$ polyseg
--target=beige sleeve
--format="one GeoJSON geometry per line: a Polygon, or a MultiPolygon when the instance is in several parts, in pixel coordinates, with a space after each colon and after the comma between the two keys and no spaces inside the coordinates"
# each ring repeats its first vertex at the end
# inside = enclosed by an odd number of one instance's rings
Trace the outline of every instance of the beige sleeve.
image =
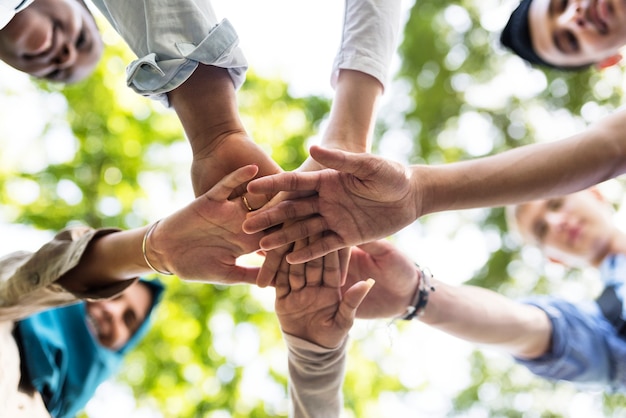
{"type": "Polygon", "coordinates": [[[124,281],[111,286],[91,290],[84,294],[72,294],[59,285],[55,283],[62,275],[77,265],[90,242],[99,237],[119,231],[115,229],[106,229],[96,230],[86,227],[74,227],[60,232],[51,240],[34,253],[26,252],[15,252],[0,258],[0,321],[7,320],[18,320],[42,310],[75,302],[80,299],[94,299],[110,297],[119,293],[131,284],[135,279],[124,281]]]}
{"type": "Polygon", "coordinates": [[[343,402],[342,385],[345,371],[347,338],[339,347],[332,349],[327,349],[291,335],[283,334],[288,348],[288,362],[290,383],[289,387],[292,406],[289,417],[298,418],[336,418],[340,416],[343,402]]]}

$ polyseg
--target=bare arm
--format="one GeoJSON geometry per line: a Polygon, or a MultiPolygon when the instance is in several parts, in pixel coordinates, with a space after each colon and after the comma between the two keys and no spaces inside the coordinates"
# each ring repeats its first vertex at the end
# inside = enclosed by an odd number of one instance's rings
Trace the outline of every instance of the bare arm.
{"type": "Polygon", "coordinates": [[[449,334],[467,341],[502,349],[517,357],[530,359],[538,357],[546,353],[550,346],[552,327],[550,320],[543,310],[533,306],[516,302],[490,290],[472,286],[452,286],[439,281],[433,283],[437,290],[430,293],[428,304],[425,309],[423,315],[419,317],[421,321],[449,334]]]}
{"type": "Polygon", "coordinates": [[[244,230],[253,233],[281,223],[286,219],[304,218],[288,228],[268,234],[261,242],[262,249],[270,249],[313,234],[326,233],[323,239],[288,255],[289,262],[303,262],[340,248],[372,241],[391,235],[425,214],[439,211],[501,205],[564,194],[579,190],[620,175],[626,170],[626,111],[619,111],[579,134],[561,141],[522,147],[493,156],[439,166],[404,166],[377,156],[342,152],[312,147],[311,154],[319,163],[336,171],[326,170],[314,173],[287,173],[256,180],[248,185],[249,190],[256,193],[275,193],[281,191],[298,191],[300,199],[283,202],[279,205],[250,215],[244,224],[244,230]]]}
{"type": "Polygon", "coordinates": [[[292,417],[329,416],[339,416],[342,406],[341,390],[346,357],[346,345],[348,333],[352,326],[356,311],[373,284],[373,280],[354,282],[342,295],[340,291],[341,277],[339,256],[336,252],[308,264],[305,271],[304,265],[293,266],[283,261],[277,274],[275,310],[288,347],[290,390],[293,407],[292,417]]]}
{"type": "MultiPolygon", "coordinates": [[[[388,69],[396,44],[400,18],[400,2],[383,0],[347,0],[340,47],[334,62],[331,79],[335,90],[328,127],[324,133],[321,144],[324,148],[345,150],[358,153],[369,151],[379,97],[382,95],[388,75],[388,69]]],[[[289,247],[277,247],[268,252],[258,278],[258,285],[265,286],[273,282],[279,265],[289,247]]],[[[298,171],[312,171],[325,168],[310,157],[299,167],[298,171]]],[[[284,199],[284,195],[279,195],[271,202],[270,206],[284,199]]],[[[251,205],[256,208],[261,205],[251,205]]],[[[345,256],[345,251],[340,255],[345,256]]]]}
{"type": "MultiPolygon", "coordinates": [[[[241,223],[247,211],[240,199],[227,200],[233,190],[253,177],[257,171],[256,166],[245,166],[225,177],[209,191],[184,208],[161,220],[147,240],[146,255],[153,266],[160,270],[173,273],[184,279],[226,284],[255,283],[258,268],[247,268],[235,265],[239,256],[255,251],[258,247],[259,236],[248,236],[241,231],[241,223]]],[[[59,282],[69,290],[80,293],[89,288],[98,287],[153,272],[143,258],[142,243],[148,226],[136,229],[108,234],[93,241],[82,256],[78,265],[61,277],[59,282]]]]}
{"type": "Polygon", "coordinates": [[[609,116],[582,132],[564,140],[548,143],[525,146],[493,156],[462,162],[438,166],[414,167],[412,177],[413,188],[418,191],[415,203],[422,215],[438,211],[502,205],[571,193],[623,174],[626,170],[626,110],[621,110],[609,116]]]}
{"type": "MultiPolygon", "coordinates": [[[[244,128],[238,113],[235,87],[226,69],[200,64],[188,80],[179,87],[168,93],[170,103],[176,112],[184,128],[193,152],[192,181],[196,195],[204,193],[220,179],[243,165],[254,164],[259,167],[259,176],[277,173],[281,171],[280,167],[256,144],[250,138],[244,128]]],[[[267,201],[262,199],[258,206],[267,201]]]]}
{"type": "MultiPolygon", "coordinates": [[[[428,302],[419,320],[453,336],[475,343],[502,349],[517,357],[526,358],[534,358],[544,354],[549,347],[551,335],[551,323],[544,311],[533,306],[519,303],[487,289],[467,285],[455,286],[434,279],[431,283],[437,290],[429,292],[428,302]]],[[[357,310],[357,318],[385,318],[405,316],[407,307],[413,303],[419,280],[415,264],[388,241],[378,241],[353,249],[348,276],[345,287],[353,286],[355,282],[373,278],[376,282],[357,310]]]]}

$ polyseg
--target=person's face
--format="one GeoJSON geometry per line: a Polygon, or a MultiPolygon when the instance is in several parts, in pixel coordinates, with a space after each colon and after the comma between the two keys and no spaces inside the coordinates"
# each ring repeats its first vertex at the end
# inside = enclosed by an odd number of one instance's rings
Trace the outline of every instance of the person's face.
{"type": "Polygon", "coordinates": [[[622,0],[533,0],[529,9],[529,23],[532,42],[535,52],[545,61],[558,66],[569,67],[581,66],[590,64],[609,65],[619,60],[619,49],[626,44],[626,2],[622,0]]]}
{"type": "Polygon", "coordinates": [[[516,213],[516,217],[520,233],[527,242],[538,245],[549,258],[571,266],[596,265],[606,256],[610,243],[615,231],[612,221],[609,207],[595,190],[587,190],[561,197],[530,202],[519,206],[516,213]]]}
{"type": "Polygon", "coordinates": [[[152,303],[152,294],[146,285],[140,282],[136,282],[115,298],[99,301],[91,301],[86,303],[87,321],[89,327],[102,346],[115,350],[122,348],[134,334],[145,320],[152,303]]]}
{"type": "Polygon", "coordinates": [[[39,78],[68,83],[75,82],[83,79],[91,73],[98,62],[102,52],[103,46],[101,38],[94,20],[85,7],[77,0],[36,0],[29,6],[16,14],[6,27],[0,30],[0,59],[15,68],[39,78]]]}

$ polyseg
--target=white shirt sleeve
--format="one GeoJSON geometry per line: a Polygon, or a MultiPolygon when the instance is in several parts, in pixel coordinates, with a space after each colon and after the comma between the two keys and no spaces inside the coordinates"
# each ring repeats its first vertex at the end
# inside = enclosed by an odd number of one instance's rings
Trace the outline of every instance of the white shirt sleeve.
{"type": "Polygon", "coordinates": [[[401,17],[401,0],[346,0],[343,31],[339,50],[334,61],[330,84],[335,87],[340,69],[358,70],[374,77],[385,87],[389,76],[389,68],[398,40],[401,17]]]}

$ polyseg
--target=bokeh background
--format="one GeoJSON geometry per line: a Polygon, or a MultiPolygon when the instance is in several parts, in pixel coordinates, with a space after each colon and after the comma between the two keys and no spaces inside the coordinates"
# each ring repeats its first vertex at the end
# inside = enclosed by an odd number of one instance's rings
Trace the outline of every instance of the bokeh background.
{"type": "MultiPolygon", "coordinates": [[[[40,247],[55,231],[77,223],[101,226],[138,227],[170,213],[193,199],[189,178],[190,150],[175,113],[132,92],[125,85],[124,67],[133,57],[116,33],[99,17],[107,47],[104,58],[93,78],[69,88],[36,81],[2,65],[0,69],[0,253],[40,247]]],[[[483,156],[532,142],[558,140],[581,130],[622,105],[625,79],[622,67],[573,74],[533,69],[499,47],[498,35],[516,1],[462,0],[455,2],[436,0],[402,1],[405,27],[393,67],[393,78],[382,101],[372,151],[407,164],[439,164],[483,156]]],[[[273,311],[273,290],[244,286],[216,286],[164,278],[170,288],[154,329],[138,349],[129,356],[119,377],[101,386],[82,417],[200,417],[213,418],[286,416],[288,410],[286,352],[273,311]]],[[[551,383],[534,377],[505,354],[467,344],[418,323],[359,321],[353,329],[344,392],[346,417],[625,417],[625,398],[596,389],[581,390],[565,383],[551,383]]],[[[286,171],[298,167],[325,127],[332,96],[329,79],[332,60],[339,42],[344,2],[328,0],[213,0],[214,9],[236,26],[251,67],[245,84],[239,93],[239,106],[248,131],[286,171]]],[[[428,266],[440,280],[484,286],[515,298],[532,293],[552,293],[574,300],[594,297],[602,287],[594,270],[571,270],[546,262],[535,248],[522,249],[506,231],[502,208],[492,208],[435,214],[424,217],[390,239],[415,261],[428,266]]],[[[618,209],[623,200],[623,183],[617,179],[600,186],[618,209]]],[[[616,222],[624,223],[624,214],[616,209],[616,222]]],[[[241,262],[258,263],[252,256],[241,262]]]]}

